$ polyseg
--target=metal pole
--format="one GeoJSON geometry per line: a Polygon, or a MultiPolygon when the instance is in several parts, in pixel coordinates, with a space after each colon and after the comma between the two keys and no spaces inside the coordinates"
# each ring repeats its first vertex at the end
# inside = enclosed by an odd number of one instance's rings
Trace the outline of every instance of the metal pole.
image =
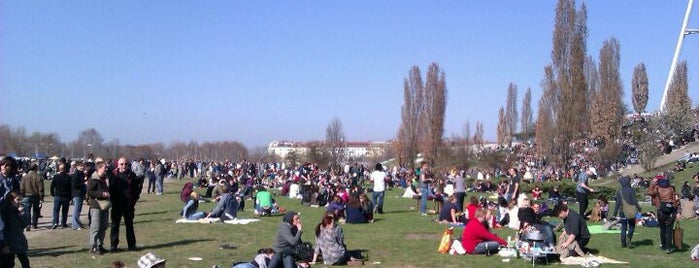
{"type": "Polygon", "coordinates": [[[687,34],[686,29],[688,21],[691,11],[693,3],[693,0],[689,0],[685,15],[681,29],[676,47],[668,76],[663,94],[660,105],[659,110],[660,113],[663,113],[665,109],[665,105],[668,91],[673,79],[674,74],[677,62],[682,45],[684,37],[687,34]]]}

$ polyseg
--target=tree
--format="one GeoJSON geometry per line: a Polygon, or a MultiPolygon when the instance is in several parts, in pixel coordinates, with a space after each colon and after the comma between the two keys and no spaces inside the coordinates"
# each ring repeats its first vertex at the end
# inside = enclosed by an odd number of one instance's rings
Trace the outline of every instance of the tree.
{"type": "Polygon", "coordinates": [[[328,164],[334,168],[339,166],[344,159],[345,140],[345,136],[342,123],[339,118],[335,117],[329,124],[326,129],[326,138],[325,142],[326,150],[330,158],[330,163],[328,164]]]}
{"type": "Polygon", "coordinates": [[[429,67],[426,76],[426,81],[424,89],[424,94],[423,115],[420,121],[424,123],[421,128],[425,130],[424,137],[425,142],[424,145],[423,154],[427,160],[436,164],[441,163],[439,160],[439,152],[443,144],[442,142],[443,138],[445,116],[447,101],[447,94],[445,76],[444,72],[437,63],[432,63],[429,67]]]}
{"type": "Polygon", "coordinates": [[[545,76],[541,83],[543,93],[539,100],[535,133],[536,135],[536,146],[537,154],[542,156],[543,158],[551,160],[556,160],[557,156],[555,142],[556,144],[556,135],[554,134],[556,131],[556,111],[558,110],[559,100],[559,91],[554,80],[554,76],[552,66],[548,65],[544,69],[545,76]]]}
{"type": "Polygon", "coordinates": [[[603,139],[603,145],[609,145],[619,139],[624,113],[622,101],[623,88],[619,72],[620,60],[620,44],[615,38],[611,38],[604,42],[600,52],[599,72],[600,84],[599,91],[596,93],[592,108],[593,112],[591,119],[592,123],[595,127],[592,130],[592,136],[603,139]]]}
{"type": "Polygon", "coordinates": [[[505,144],[507,137],[506,138],[508,129],[507,126],[507,121],[505,112],[505,108],[501,106],[498,113],[497,136],[497,144],[501,146],[505,144]]]}
{"type": "Polygon", "coordinates": [[[404,154],[403,161],[409,163],[411,168],[415,168],[415,159],[418,153],[418,146],[419,128],[420,116],[423,106],[424,87],[421,76],[420,71],[418,66],[413,66],[409,72],[409,76],[404,81],[404,102],[401,108],[401,122],[398,135],[398,144],[401,148],[399,151],[404,154]]]}
{"type": "Polygon", "coordinates": [[[691,109],[691,100],[688,94],[687,69],[687,65],[686,60],[677,65],[667,96],[667,100],[664,109],[664,120],[673,138],[678,138],[682,137],[690,131],[695,122],[695,118],[691,109]]]}
{"type": "Polygon", "coordinates": [[[530,141],[533,136],[534,130],[533,121],[533,117],[531,103],[531,88],[527,88],[523,100],[520,122],[521,136],[522,140],[526,141],[530,141]]]}
{"type": "Polygon", "coordinates": [[[633,107],[635,112],[639,114],[645,111],[647,104],[649,96],[649,92],[648,83],[649,85],[648,77],[644,63],[639,63],[634,69],[632,81],[632,101],[633,107]]]}
{"type": "Polygon", "coordinates": [[[632,125],[632,130],[633,134],[632,137],[635,137],[635,142],[639,145],[637,148],[639,152],[639,162],[646,172],[653,169],[658,158],[662,152],[658,142],[659,141],[664,139],[663,131],[661,131],[663,124],[663,116],[653,115],[646,120],[632,125]]]}
{"type": "Polygon", "coordinates": [[[511,146],[517,129],[518,114],[517,109],[517,101],[518,89],[516,84],[510,83],[508,86],[507,97],[505,111],[505,127],[504,144],[511,146]]]}
{"type": "Polygon", "coordinates": [[[103,138],[96,129],[92,128],[87,129],[80,132],[76,141],[76,146],[83,151],[83,155],[87,157],[88,154],[97,155],[95,156],[100,156],[104,153],[102,149],[102,145],[104,141],[103,138]]]}
{"type": "Polygon", "coordinates": [[[479,122],[476,122],[475,132],[473,137],[473,141],[475,145],[478,149],[481,149],[484,145],[484,131],[483,122],[481,121],[477,121],[479,122]]]}

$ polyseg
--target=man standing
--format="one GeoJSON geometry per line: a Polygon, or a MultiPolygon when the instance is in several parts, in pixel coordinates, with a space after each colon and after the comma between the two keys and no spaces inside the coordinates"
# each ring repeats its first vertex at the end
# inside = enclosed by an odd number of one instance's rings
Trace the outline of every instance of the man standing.
{"type": "Polygon", "coordinates": [[[163,182],[166,171],[165,163],[166,163],[164,159],[162,159],[156,164],[154,173],[156,178],[155,185],[156,183],[156,195],[162,195],[163,191],[163,182]]]}
{"type": "Polygon", "coordinates": [[[383,204],[386,186],[386,174],[383,170],[383,167],[381,163],[377,163],[375,166],[375,170],[370,174],[370,179],[373,183],[372,201],[374,205],[374,209],[376,213],[383,214],[383,204]]]}
{"type": "MultiPolygon", "coordinates": [[[[21,179],[20,192],[23,196],[22,202],[27,219],[32,228],[37,229],[38,219],[40,212],[40,208],[39,206],[40,202],[44,197],[44,185],[42,179],[37,173],[38,167],[37,163],[32,163],[29,168],[29,172],[21,179]]],[[[28,226],[27,231],[31,229],[28,226]]]]}
{"type": "Polygon", "coordinates": [[[594,189],[588,186],[588,182],[589,178],[592,173],[589,169],[587,169],[579,175],[576,188],[576,192],[577,200],[579,204],[579,214],[585,215],[588,205],[588,196],[590,192],[594,192],[594,189]]]}
{"type": "Polygon", "coordinates": [[[112,204],[111,213],[111,244],[110,252],[118,250],[119,238],[119,230],[122,217],[124,220],[128,250],[132,251],[136,249],[136,239],[133,224],[136,203],[140,197],[141,189],[141,183],[133,172],[128,167],[126,159],[122,157],[118,160],[117,167],[110,175],[109,186],[110,196],[112,204]]]}
{"type": "Polygon", "coordinates": [[[71,176],[71,192],[74,208],[72,217],[71,226],[73,230],[79,230],[85,228],[80,219],[81,211],[82,211],[83,201],[86,195],[85,174],[85,164],[81,161],[76,162],[75,171],[71,176]]]}
{"type": "Polygon", "coordinates": [[[419,186],[421,198],[420,205],[419,209],[422,216],[427,216],[426,211],[429,192],[429,185],[432,181],[432,175],[429,169],[429,165],[426,161],[422,161],[421,165],[419,177],[419,186]]]}
{"type": "Polygon", "coordinates": [[[68,169],[67,165],[63,163],[60,163],[58,169],[59,173],[54,176],[51,182],[50,193],[54,197],[53,216],[53,222],[52,229],[56,229],[59,225],[59,210],[60,212],[60,220],[61,228],[67,227],[67,218],[72,191],[71,184],[72,178],[67,174],[68,169]]]}
{"type": "Polygon", "coordinates": [[[131,165],[131,169],[135,175],[137,179],[141,182],[141,185],[139,187],[140,189],[144,188],[142,184],[145,180],[145,169],[144,160],[145,159],[141,158],[139,160],[135,161],[133,161],[131,165]]]}
{"type": "Polygon", "coordinates": [[[521,180],[519,175],[516,170],[515,167],[510,167],[508,171],[509,175],[509,181],[506,192],[505,193],[505,198],[509,203],[512,199],[517,200],[520,190],[520,185],[519,185],[521,180]]]}

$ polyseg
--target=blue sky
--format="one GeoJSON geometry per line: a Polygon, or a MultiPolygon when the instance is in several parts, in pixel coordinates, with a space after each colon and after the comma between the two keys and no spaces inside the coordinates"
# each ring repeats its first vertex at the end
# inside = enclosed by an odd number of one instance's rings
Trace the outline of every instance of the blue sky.
{"type": "MultiPolygon", "coordinates": [[[[424,73],[430,63],[437,62],[445,72],[448,92],[445,136],[460,135],[465,122],[469,121],[473,129],[477,121],[484,122],[486,139],[494,139],[498,108],[504,105],[508,83],[516,83],[519,89],[518,107],[527,88],[532,88],[534,109],[540,95],[544,66],[550,63],[555,1],[150,1],[28,1],[0,1],[0,123],[25,127],[28,131],[55,132],[66,142],[75,139],[81,130],[96,128],[108,142],[117,138],[121,144],[134,144],[179,141],[212,141],[237,140],[250,147],[264,145],[274,139],[303,140],[324,139],[326,127],[335,116],[342,121],[347,139],[357,141],[378,141],[393,138],[399,126],[403,81],[412,65],[418,65],[424,73]]],[[[625,90],[624,101],[630,105],[630,84],[634,66],[642,62],[646,64],[650,85],[649,111],[657,110],[686,7],[686,1],[588,1],[588,54],[597,59],[604,40],[615,36],[621,43],[621,76],[625,90]]],[[[680,59],[688,59],[690,94],[696,106],[698,97],[695,60],[699,55],[699,35],[687,37],[680,59]]],[[[699,29],[699,14],[696,7],[688,26],[699,29]]]]}

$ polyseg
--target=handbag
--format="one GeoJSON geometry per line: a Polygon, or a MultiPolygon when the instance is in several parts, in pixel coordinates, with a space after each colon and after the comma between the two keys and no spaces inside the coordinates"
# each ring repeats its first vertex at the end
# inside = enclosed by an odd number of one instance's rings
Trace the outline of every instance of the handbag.
{"type": "Polygon", "coordinates": [[[303,261],[308,262],[312,261],[312,258],[314,253],[314,249],[310,242],[303,242],[302,243],[296,244],[293,248],[293,250],[292,255],[296,261],[303,261]]]}
{"type": "Polygon", "coordinates": [[[683,233],[684,231],[682,227],[681,226],[679,221],[676,221],[673,231],[673,236],[674,244],[677,249],[682,249],[683,247],[683,233]]]}
{"type": "Polygon", "coordinates": [[[622,203],[622,211],[623,211],[626,218],[629,219],[635,219],[635,217],[638,211],[636,206],[633,205],[626,201],[623,197],[621,197],[622,203]]]}
{"type": "Polygon", "coordinates": [[[100,209],[103,210],[107,210],[111,208],[111,201],[109,200],[96,200],[100,209]]]}

